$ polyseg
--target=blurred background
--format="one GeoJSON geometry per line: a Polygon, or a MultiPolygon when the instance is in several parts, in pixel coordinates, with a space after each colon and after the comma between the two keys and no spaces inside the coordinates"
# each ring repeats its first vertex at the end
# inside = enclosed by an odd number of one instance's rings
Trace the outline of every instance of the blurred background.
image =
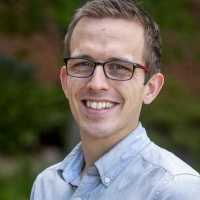
{"type": "MultiPolygon", "coordinates": [[[[62,92],[58,78],[59,68],[63,63],[63,41],[70,18],[74,10],[87,1],[81,0],[1,0],[0,5],[0,118],[0,200],[23,200],[28,199],[34,177],[44,168],[63,159],[78,140],[78,130],[74,124],[67,102],[62,92]]],[[[160,145],[174,152],[200,172],[200,83],[200,25],[199,21],[200,15],[200,0],[170,0],[166,1],[150,0],[144,0],[140,3],[152,14],[160,26],[163,39],[163,58],[162,62],[163,70],[166,75],[166,84],[158,99],[150,106],[144,107],[141,119],[151,138],[160,145]]]]}

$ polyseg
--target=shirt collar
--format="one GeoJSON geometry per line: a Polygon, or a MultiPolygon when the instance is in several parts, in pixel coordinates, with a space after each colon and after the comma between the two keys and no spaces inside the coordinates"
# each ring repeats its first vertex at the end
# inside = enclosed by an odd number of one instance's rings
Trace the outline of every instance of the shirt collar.
{"type": "Polygon", "coordinates": [[[150,142],[150,140],[147,135],[145,130],[142,126],[140,122],[138,126],[134,131],[133,131],[124,139],[117,144],[109,151],[105,154],[98,160],[95,162],[95,166],[96,166],[100,175],[101,180],[104,185],[109,186],[112,182],[125,168],[134,158],[136,159],[137,157],[150,142]]]}
{"type": "MultiPolygon", "coordinates": [[[[138,127],[133,131],[125,138],[117,144],[109,151],[103,155],[100,159],[96,161],[94,165],[97,170],[99,175],[102,182],[105,186],[109,186],[112,182],[130,162],[140,154],[143,150],[150,142],[145,130],[139,122],[138,127]]],[[[67,182],[75,186],[79,185],[81,175],[81,171],[84,165],[84,157],[83,153],[80,142],[65,159],[61,163],[58,168],[58,172],[63,179],[67,182]]]]}
{"type": "Polygon", "coordinates": [[[61,178],[65,180],[67,182],[73,185],[74,186],[78,186],[78,184],[80,180],[82,168],[84,167],[84,157],[81,146],[81,143],[80,143],[78,144],[77,144],[67,157],[62,161],[57,169],[57,171],[61,178]]]}

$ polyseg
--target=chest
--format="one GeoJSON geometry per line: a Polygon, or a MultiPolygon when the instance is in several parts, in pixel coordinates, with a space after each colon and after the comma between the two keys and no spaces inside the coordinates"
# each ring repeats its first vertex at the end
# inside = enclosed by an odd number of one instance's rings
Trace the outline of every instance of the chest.
{"type": "Polygon", "coordinates": [[[156,199],[154,196],[155,192],[156,184],[159,184],[155,181],[153,177],[149,177],[149,175],[137,175],[133,173],[133,174],[122,173],[115,180],[111,180],[113,179],[109,177],[104,177],[104,179],[105,183],[103,184],[101,179],[98,177],[85,177],[80,183],[79,187],[78,187],[71,193],[70,200],[113,200],[148,200],[152,200],[156,199]]]}

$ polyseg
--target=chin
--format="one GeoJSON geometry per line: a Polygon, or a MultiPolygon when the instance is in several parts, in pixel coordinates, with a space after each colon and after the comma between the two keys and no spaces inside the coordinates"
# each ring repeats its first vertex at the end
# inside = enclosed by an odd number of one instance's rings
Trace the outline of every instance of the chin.
{"type": "Polygon", "coordinates": [[[108,138],[110,136],[114,134],[113,129],[109,131],[110,130],[105,127],[106,126],[99,128],[101,127],[94,126],[96,127],[91,128],[90,126],[90,128],[86,127],[88,128],[83,128],[81,132],[83,132],[81,133],[86,135],[84,136],[88,135],[86,136],[94,138],[99,139],[108,138]]]}

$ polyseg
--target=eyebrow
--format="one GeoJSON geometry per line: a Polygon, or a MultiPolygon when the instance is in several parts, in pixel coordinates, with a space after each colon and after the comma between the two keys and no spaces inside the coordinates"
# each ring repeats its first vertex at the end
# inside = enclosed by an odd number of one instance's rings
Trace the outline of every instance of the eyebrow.
{"type": "Polygon", "coordinates": [[[94,58],[86,54],[78,54],[80,55],[72,56],[72,58],[83,58],[92,60],[96,60],[94,58]]]}
{"type": "MultiPolygon", "coordinates": [[[[135,63],[134,62],[124,58],[120,57],[111,57],[104,61],[105,62],[114,60],[119,61],[123,61],[131,63],[135,63]]],[[[89,55],[85,54],[80,54],[76,56],[71,57],[74,58],[83,58],[88,59],[94,61],[96,61],[96,59],[89,55]]]]}

